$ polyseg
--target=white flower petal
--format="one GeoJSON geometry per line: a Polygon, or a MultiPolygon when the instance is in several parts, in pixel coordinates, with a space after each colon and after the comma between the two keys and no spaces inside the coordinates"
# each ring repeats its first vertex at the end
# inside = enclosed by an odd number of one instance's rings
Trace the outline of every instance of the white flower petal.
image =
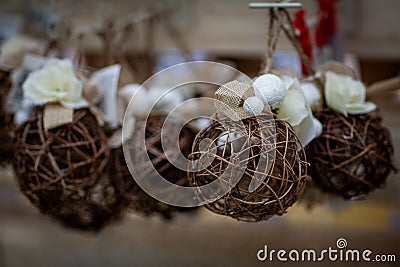
{"type": "Polygon", "coordinates": [[[122,139],[123,143],[125,143],[129,140],[131,140],[131,138],[133,135],[136,128],[135,126],[136,124],[136,118],[131,116],[132,117],[127,117],[125,121],[124,122],[122,134],[122,139]]]}
{"type": "Polygon", "coordinates": [[[80,108],[88,106],[88,103],[83,99],[82,92],[82,82],[75,76],[72,63],[68,60],[50,59],[43,67],[43,68],[30,73],[22,86],[25,97],[32,100],[35,105],[42,105],[51,102],[59,102],[64,106],[70,108],[80,108]]]}
{"type": "Polygon", "coordinates": [[[117,95],[117,104],[118,120],[121,125],[122,123],[129,103],[136,92],[142,86],[139,84],[128,84],[118,90],[117,95]]]}
{"type": "Polygon", "coordinates": [[[322,132],[323,128],[323,127],[320,121],[314,117],[313,118],[314,127],[315,131],[316,137],[320,136],[322,132]]]}
{"type": "Polygon", "coordinates": [[[287,76],[283,76],[282,79],[287,87],[287,92],[285,100],[283,104],[279,108],[278,118],[285,120],[292,126],[295,132],[303,146],[303,147],[307,146],[310,142],[320,134],[322,130],[322,126],[320,122],[316,119],[314,117],[311,111],[311,109],[301,88],[301,86],[298,80],[287,76]]]}
{"type": "Polygon", "coordinates": [[[331,92],[329,99],[330,99],[327,103],[328,107],[335,111],[347,116],[348,112],[347,111],[345,102],[343,98],[338,94],[334,92],[331,92]]]}
{"type": "Polygon", "coordinates": [[[366,102],[362,104],[348,104],[347,103],[346,108],[349,114],[364,114],[372,111],[376,109],[376,105],[374,103],[370,102],[366,102]]]}
{"type": "Polygon", "coordinates": [[[313,110],[316,109],[321,106],[322,102],[321,101],[321,92],[313,82],[304,82],[306,83],[301,83],[301,88],[304,95],[306,99],[307,103],[313,110]]]}
{"type": "Polygon", "coordinates": [[[60,103],[62,105],[67,108],[76,109],[83,108],[88,106],[88,102],[86,100],[82,99],[79,100],[75,100],[71,102],[61,100],[60,103]]]}
{"type": "Polygon", "coordinates": [[[41,85],[41,84],[34,79],[31,79],[24,83],[23,86],[24,97],[26,97],[31,100],[32,100],[35,105],[41,105],[55,100],[55,98],[48,93],[41,85]]]}
{"type": "Polygon", "coordinates": [[[348,89],[350,92],[350,99],[346,102],[355,103],[364,103],[365,101],[366,93],[366,89],[363,83],[359,81],[354,80],[350,77],[347,77],[348,81],[347,85],[348,89]]]}
{"type": "Polygon", "coordinates": [[[355,80],[349,76],[341,75],[331,72],[325,72],[325,99],[327,104],[331,109],[341,113],[347,116],[348,113],[353,114],[361,114],[369,112],[376,108],[375,104],[369,102],[365,103],[366,91],[364,84],[359,81],[355,80]]]}
{"type": "Polygon", "coordinates": [[[299,125],[308,115],[310,111],[308,110],[305,98],[301,90],[298,82],[295,81],[293,82],[284,83],[292,86],[287,89],[286,97],[283,103],[279,108],[278,118],[285,120],[293,126],[299,125]]]}
{"type": "Polygon", "coordinates": [[[289,90],[294,84],[295,86],[295,79],[291,77],[284,75],[285,76],[281,76],[281,78],[284,83],[286,90],[289,90]]]}
{"type": "Polygon", "coordinates": [[[149,94],[149,98],[152,99],[152,104],[156,103],[155,108],[153,109],[162,111],[167,112],[171,111],[176,106],[184,101],[184,96],[180,90],[169,90],[169,88],[163,87],[151,87],[153,88],[149,88],[148,92],[149,94]]]}
{"type": "Polygon", "coordinates": [[[62,97],[67,101],[80,101],[82,98],[82,91],[83,93],[82,83],[77,79],[71,79],[73,80],[69,81],[70,84],[68,85],[69,89],[70,90],[66,91],[64,96],[62,97]]]}
{"type": "Polygon", "coordinates": [[[325,85],[325,98],[327,106],[333,110],[347,116],[347,113],[345,101],[343,97],[334,90],[336,89],[332,87],[335,86],[331,83],[326,82],[325,85]]]}
{"type": "Polygon", "coordinates": [[[300,125],[296,126],[293,127],[294,130],[296,134],[299,138],[301,143],[302,143],[303,147],[306,147],[310,142],[321,134],[322,130],[322,124],[314,117],[313,116],[311,112],[308,116],[304,119],[300,125]]]}
{"type": "Polygon", "coordinates": [[[347,85],[349,81],[347,76],[340,75],[329,71],[325,73],[325,90],[330,90],[328,91],[334,92],[339,95],[345,99],[349,99],[350,97],[350,90],[348,90],[347,85]]]}
{"type": "Polygon", "coordinates": [[[136,116],[141,117],[146,116],[148,112],[150,112],[151,108],[154,103],[151,97],[150,98],[149,90],[143,86],[135,84],[131,84],[124,87],[121,92],[120,96],[125,99],[125,103],[128,99],[127,109],[126,110],[127,116],[136,116]]]}

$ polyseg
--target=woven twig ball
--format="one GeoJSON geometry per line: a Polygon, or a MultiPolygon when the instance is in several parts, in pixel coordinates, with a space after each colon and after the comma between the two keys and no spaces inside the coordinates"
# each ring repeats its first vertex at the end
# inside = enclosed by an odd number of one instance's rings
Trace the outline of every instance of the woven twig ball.
{"type": "Polygon", "coordinates": [[[12,143],[11,132],[13,128],[13,116],[6,112],[5,108],[8,95],[11,89],[10,72],[0,70],[0,145],[1,143],[0,150],[0,164],[11,163],[12,157],[12,143]]]}
{"type": "MultiPolygon", "coordinates": [[[[194,211],[195,208],[178,207],[166,204],[159,201],[146,193],[136,182],[128,170],[122,148],[119,148],[112,151],[112,165],[114,169],[115,178],[119,184],[119,188],[128,201],[131,208],[137,212],[146,215],[159,214],[166,219],[171,219],[174,212],[187,212],[194,211]]],[[[180,125],[171,120],[165,121],[167,116],[160,114],[155,114],[148,117],[146,121],[138,121],[137,128],[142,128],[145,124],[145,141],[147,153],[154,167],[163,178],[172,183],[182,186],[190,186],[187,176],[185,171],[179,169],[170,163],[166,157],[167,151],[164,151],[161,144],[161,131],[164,126],[164,131],[176,131],[172,128],[180,127],[180,125]]],[[[184,125],[179,134],[179,146],[183,155],[187,157],[190,153],[192,144],[195,137],[195,132],[190,128],[184,125]]],[[[132,158],[133,164],[140,164],[146,160],[133,153],[132,158]]],[[[145,176],[150,172],[144,167],[141,173],[145,176]]]]}
{"type": "Polygon", "coordinates": [[[198,159],[210,152],[210,156],[215,156],[211,164],[203,170],[195,172],[189,172],[189,176],[193,186],[203,186],[219,178],[231,163],[230,158],[235,156],[231,152],[233,147],[237,146],[235,136],[242,131],[238,125],[240,123],[244,124],[246,131],[249,152],[247,160],[247,168],[237,184],[222,198],[206,205],[209,210],[218,214],[229,216],[241,221],[257,221],[266,220],[275,215],[281,215],[300,198],[304,190],[307,178],[307,166],[305,153],[298,139],[290,125],[283,121],[266,115],[248,118],[241,122],[234,122],[227,118],[223,118],[215,121],[197,135],[193,145],[191,159],[198,159]],[[260,161],[266,158],[261,148],[263,140],[267,143],[269,142],[259,129],[260,121],[264,125],[270,125],[271,129],[263,128],[263,132],[270,132],[276,135],[276,149],[272,166],[267,173],[259,173],[264,178],[264,182],[253,192],[249,192],[249,185],[260,161]],[[209,137],[217,147],[216,154],[210,150],[200,151],[199,147],[201,142],[209,137]],[[274,125],[276,130],[270,131],[274,125]],[[222,125],[228,125],[227,130],[222,125]]]}
{"type": "Polygon", "coordinates": [[[11,89],[11,72],[9,71],[1,70],[0,68],[0,97],[2,106],[1,108],[3,111],[3,105],[5,102],[6,98],[8,94],[11,89]]]}
{"type": "MultiPolygon", "coordinates": [[[[110,152],[107,143],[107,138],[89,109],[74,110],[73,122],[45,131],[43,127],[43,108],[36,108],[29,120],[15,129],[15,159],[13,163],[17,179],[22,191],[41,212],[62,219],[75,216],[64,223],[74,227],[84,229],[98,229],[99,222],[80,217],[80,209],[85,209],[93,207],[85,202],[92,197],[91,193],[98,184],[99,178],[108,163],[110,152]]],[[[90,210],[94,219],[98,210],[90,210]]]]}
{"type": "Polygon", "coordinates": [[[62,224],[67,227],[88,231],[99,231],[106,226],[121,219],[126,209],[127,202],[120,193],[115,182],[115,178],[111,173],[105,172],[96,182],[93,186],[87,189],[83,198],[79,199],[69,199],[63,202],[58,211],[50,210],[50,215],[62,224]]]}
{"type": "Polygon", "coordinates": [[[324,127],[321,136],[311,143],[307,152],[311,165],[311,170],[312,178],[316,185],[326,192],[341,196],[346,199],[355,199],[364,197],[366,194],[383,185],[388,175],[393,168],[392,163],[393,149],[388,130],[381,125],[381,118],[376,112],[372,112],[365,114],[344,116],[327,108],[322,108],[314,114],[324,127]]]}

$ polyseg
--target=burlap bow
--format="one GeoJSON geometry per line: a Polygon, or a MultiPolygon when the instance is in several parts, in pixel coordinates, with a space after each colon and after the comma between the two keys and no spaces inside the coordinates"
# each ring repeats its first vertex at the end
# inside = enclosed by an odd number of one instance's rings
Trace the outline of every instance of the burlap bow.
{"type": "Polygon", "coordinates": [[[243,106],[244,102],[248,97],[255,96],[255,93],[252,85],[241,82],[235,80],[227,83],[223,85],[216,91],[215,96],[216,99],[215,104],[215,108],[220,112],[224,114],[232,120],[237,121],[252,117],[252,115],[248,114],[244,111],[243,106]]]}

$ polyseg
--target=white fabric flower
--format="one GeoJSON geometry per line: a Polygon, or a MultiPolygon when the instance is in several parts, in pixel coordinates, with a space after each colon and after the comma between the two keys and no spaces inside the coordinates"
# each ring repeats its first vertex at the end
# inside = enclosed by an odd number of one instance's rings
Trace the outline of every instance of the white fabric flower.
{"type": "Polygon", "coordinates": [[[329,71],[325,73],[325,100],[329,108],[346,116],[349,114],[362,114],[370,112],[376,109],[376,105],[371,102],[365,102],[366,93],[366,89],[364,85],[359,81],[354,80],[351,76],[340,75],[329,71]]]}
{"type": "Polygon", "coordinates": [[[137,84],[130,84],[125,86],[119,90],[118,95],[119,101],[118,101],[121,111],[126,109],[129,103],[129,108],[125,111],[134,116],[139,117],[143,117],[148,115],[153,109],[159,111],[169,112],[170,111],[185,100],[184,96],[181,90],[176,90],[168,91],[168,88],[161,87],[157,87],[147,88],[141,85],[137,84]],[[128,102],[133,101],[132,104],[128,102]]]}
{"type": "Polygon", "coordinates": [[[307,101],[307,103],[310,107],[312,110],[316,110],[318,108],[322,106],[321,92],[320,91],[314,82],[302,82],[301,84],[301,88],[304,95],[307,101]]]}
{"type": "Polygon", "coordinates": [[[292,78],[288,76],[281,76],[282,79],[286,87],[286,97],[284,101],[280,107],[278,112],[277,117],[288,122],[293,128],[295,132],[299,138],[303,146],[308,145],[312,140],[320,135],[322,131],[322,126],[320,122],[313,116],[311,109],[301,89],[300,82],[296,79],[292,78]]]}
{"type": "Polygon", "coordinates": [[[149,96],[148,89],[140,84],[128,84],[119,90],[118,95],[118,106],[120,110],[119,115],[120,113],[120,120],[122,121],[126,111],[127,115],[125,116],[134,116],[140,118],[146,116],[150,112],[153,105],[152,100],[149,96]],[[132,103],[129,102],[132,101],[132,103]]]}
{"type": "Polygon", "coordinates": [[[88,106],[87,101],[83,99],[82,92],[82,82],[75,76],[72,63],[68,60],[50,59],[44,66],[44,67],[29,74],[22,87],[23,89],[24,97],[32,100],[35,105],[43,105],[47,103],[56,102],[67,108],[75,109],[88,106]]]}
{"type": "Polygon", "coordinates": [[[148,94],[150,95],[148,95],[152,102],[152,104],[156,104],[154,108],[156,110],[165,112],[169,112],[174,108],[185,100],[184,91],[179,88],[177,89],[170,90],[170,88],[166,87],[158,86],[154,86],[149,89],[148,94]]]}
{"type": "Polygon", "coordinates": [[[274,109],[280,106],[285,98],[286,92],[285,86],[281,78],[275,75],[271,74],[265,74],[258,77],[254,80],[253,84],[255,95],[263,101],[265,106],[272,106],[274,109]]]}

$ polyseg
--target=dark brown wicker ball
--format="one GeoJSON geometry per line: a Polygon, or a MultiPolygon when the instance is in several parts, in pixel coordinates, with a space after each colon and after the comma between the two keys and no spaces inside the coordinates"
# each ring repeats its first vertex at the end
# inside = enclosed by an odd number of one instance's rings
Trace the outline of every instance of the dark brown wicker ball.
{"type": "Polygon", "coordinates": [[[115,178],[106,171],[96,182],[93,186],[87,189],[83,198],[75,200],[76,199],[69,199],[64,202],[57,211],[51,210],[49,213],[51,216],[62,224],[67,227],[88,231],[99,231],[109,224],[116,222],[122,218],[127,206],[127,201],[120,193],[115,182],[115,178]]]}
{"type": "MultiPolygon", "coordinates": [[[[172,206],[159,201],[146,193],[136,182],[128,170],[122,148],[119,148],[112,151],[112,166],[119,189],[128,201],[131,208],[135,211],[145,215],[159,214],[166,219],[172,219],[174,212],[190,212],[196,210],[196,208],[189,208],[172,206]]],[[[174,184],[182,186],[190,186],[186,173],[172,165],[168,160],[161,144],[161,132],[162,126],[166,130],[181,126],[171,121],[165,122],[167,116],[160,114],[155,114],[150,116],[146,121],[137,122],[139,126],[146,123],[145,130],[145,140],[147,153],[154,167],[163,178],[174,184]]],[[[187,157],[190,153],[192,144],[195,137],[195,133],[191,128],[184,126],[179,134],[179,144],[182,154],[187,157]]],[[[140,162],[144,159],[135,158],[135,154],[132,159],[135,162],[140,162]]],[[[143,175],[149,172],[145,169],[143,169],[143,175]]]]}
{"type": "Polygon", "coordinates": [[[11,88],[11,72],[9,71],[1,70],[0,68],[0,97],[2,101],[2,105],[3,103],[3,99],[4,101],[11,88]]]}
{"type": "MultiPolygon", "coordinates": [[[[222,198],[206,205],[209,210],[217,214],[229,216],[238,220],[252,222],[266,220],[275,215],[283,215],[301,196],[304,190],[307,178],[307,166],[305,153],[298,139],[290,125],[283,121],[274,119],[270,116],[264,115],[243,120],[246,132],[240,134],[247,136],[249,153],[247,160],[247,168],[237,184],[222,198]],[[249,186],[260,160],[265,160],[265,155],[261,149],[263,140],[268,143],[260,130],[260,123],[264,125],[267,121],[270,129],[263,128],[263,131],[268,131],[276,136],[276,150],[273,160],[273,164],[268,173],[261,173],[265,181],[253,192],[249,192],[249,186]],[[274,125],[277,130],[272,130],[274,125]]],[[[202,186],[214,181],[228,168],[230,158],[235,156],[230,149],[235,146],[236,139],[228,137],[241,132],[237,122],[230,121],[227,117],[214,122],[198,134],[193,145],[191,159],[197,159],[205,153],[212,153],[215,157],[213,161],[208,167],[201,171],[188,173],[193,186],[202,186]],[[200,142],[209,137],[217,147],[216,153],[199,150],[200,142]],[[221,144],[218,140],[224,135],[227,139],[221,144]],[[228,125],[227,131],[222,125],[228,125]]]]}
{"type": "Polygon", "coordinates": [[[107,138],[98,124],[96,119],[88,109],[81,109],[74,111],[74,117],[73,122],[47,131],[43,130],[43,108],[37,108],[29,120],[15,129],[15,159],[13,163],[16,176],[22,191],[29,199],[42,213],[51,215],[69,226],[85,230],[99,230],[115,210],[114,200],[109,200],[108,195],[112,193],[104,177],[100,178],[109,160],[110,152],[107,142],[107,138]],[[108,202],[105,207],[95,192],[99,193],[104,200],[108,202]]]}
{"type": "Polygon", "coordinates": [[[0,150],[0,165],[8,163],[11,163],[12,159],[12,141],[11,134],[13,127],[13,117],[11,114],[7,113],[5,109],[7,97],[10,91],[11,87],[10,72],[6,71],[0,70],[0,145],[1,143],[0,150]]]}
{"type": "Polygon", "coordinates": [[[363,198],[366,194],[383,185],[388,175],[394,168],[392,165],[393,149],[390,138],[389,131],[381,125],[381,118],[375,111],[367,114],[344,116],[327,108],[322,108],[315,113],[315,115],[323,125],[322,135],[311,143],[307,152],[311,165],[311,170],[312,178],[316,185],[324,191],[341,196],[346,199],[356,199],[363,198]]]}

